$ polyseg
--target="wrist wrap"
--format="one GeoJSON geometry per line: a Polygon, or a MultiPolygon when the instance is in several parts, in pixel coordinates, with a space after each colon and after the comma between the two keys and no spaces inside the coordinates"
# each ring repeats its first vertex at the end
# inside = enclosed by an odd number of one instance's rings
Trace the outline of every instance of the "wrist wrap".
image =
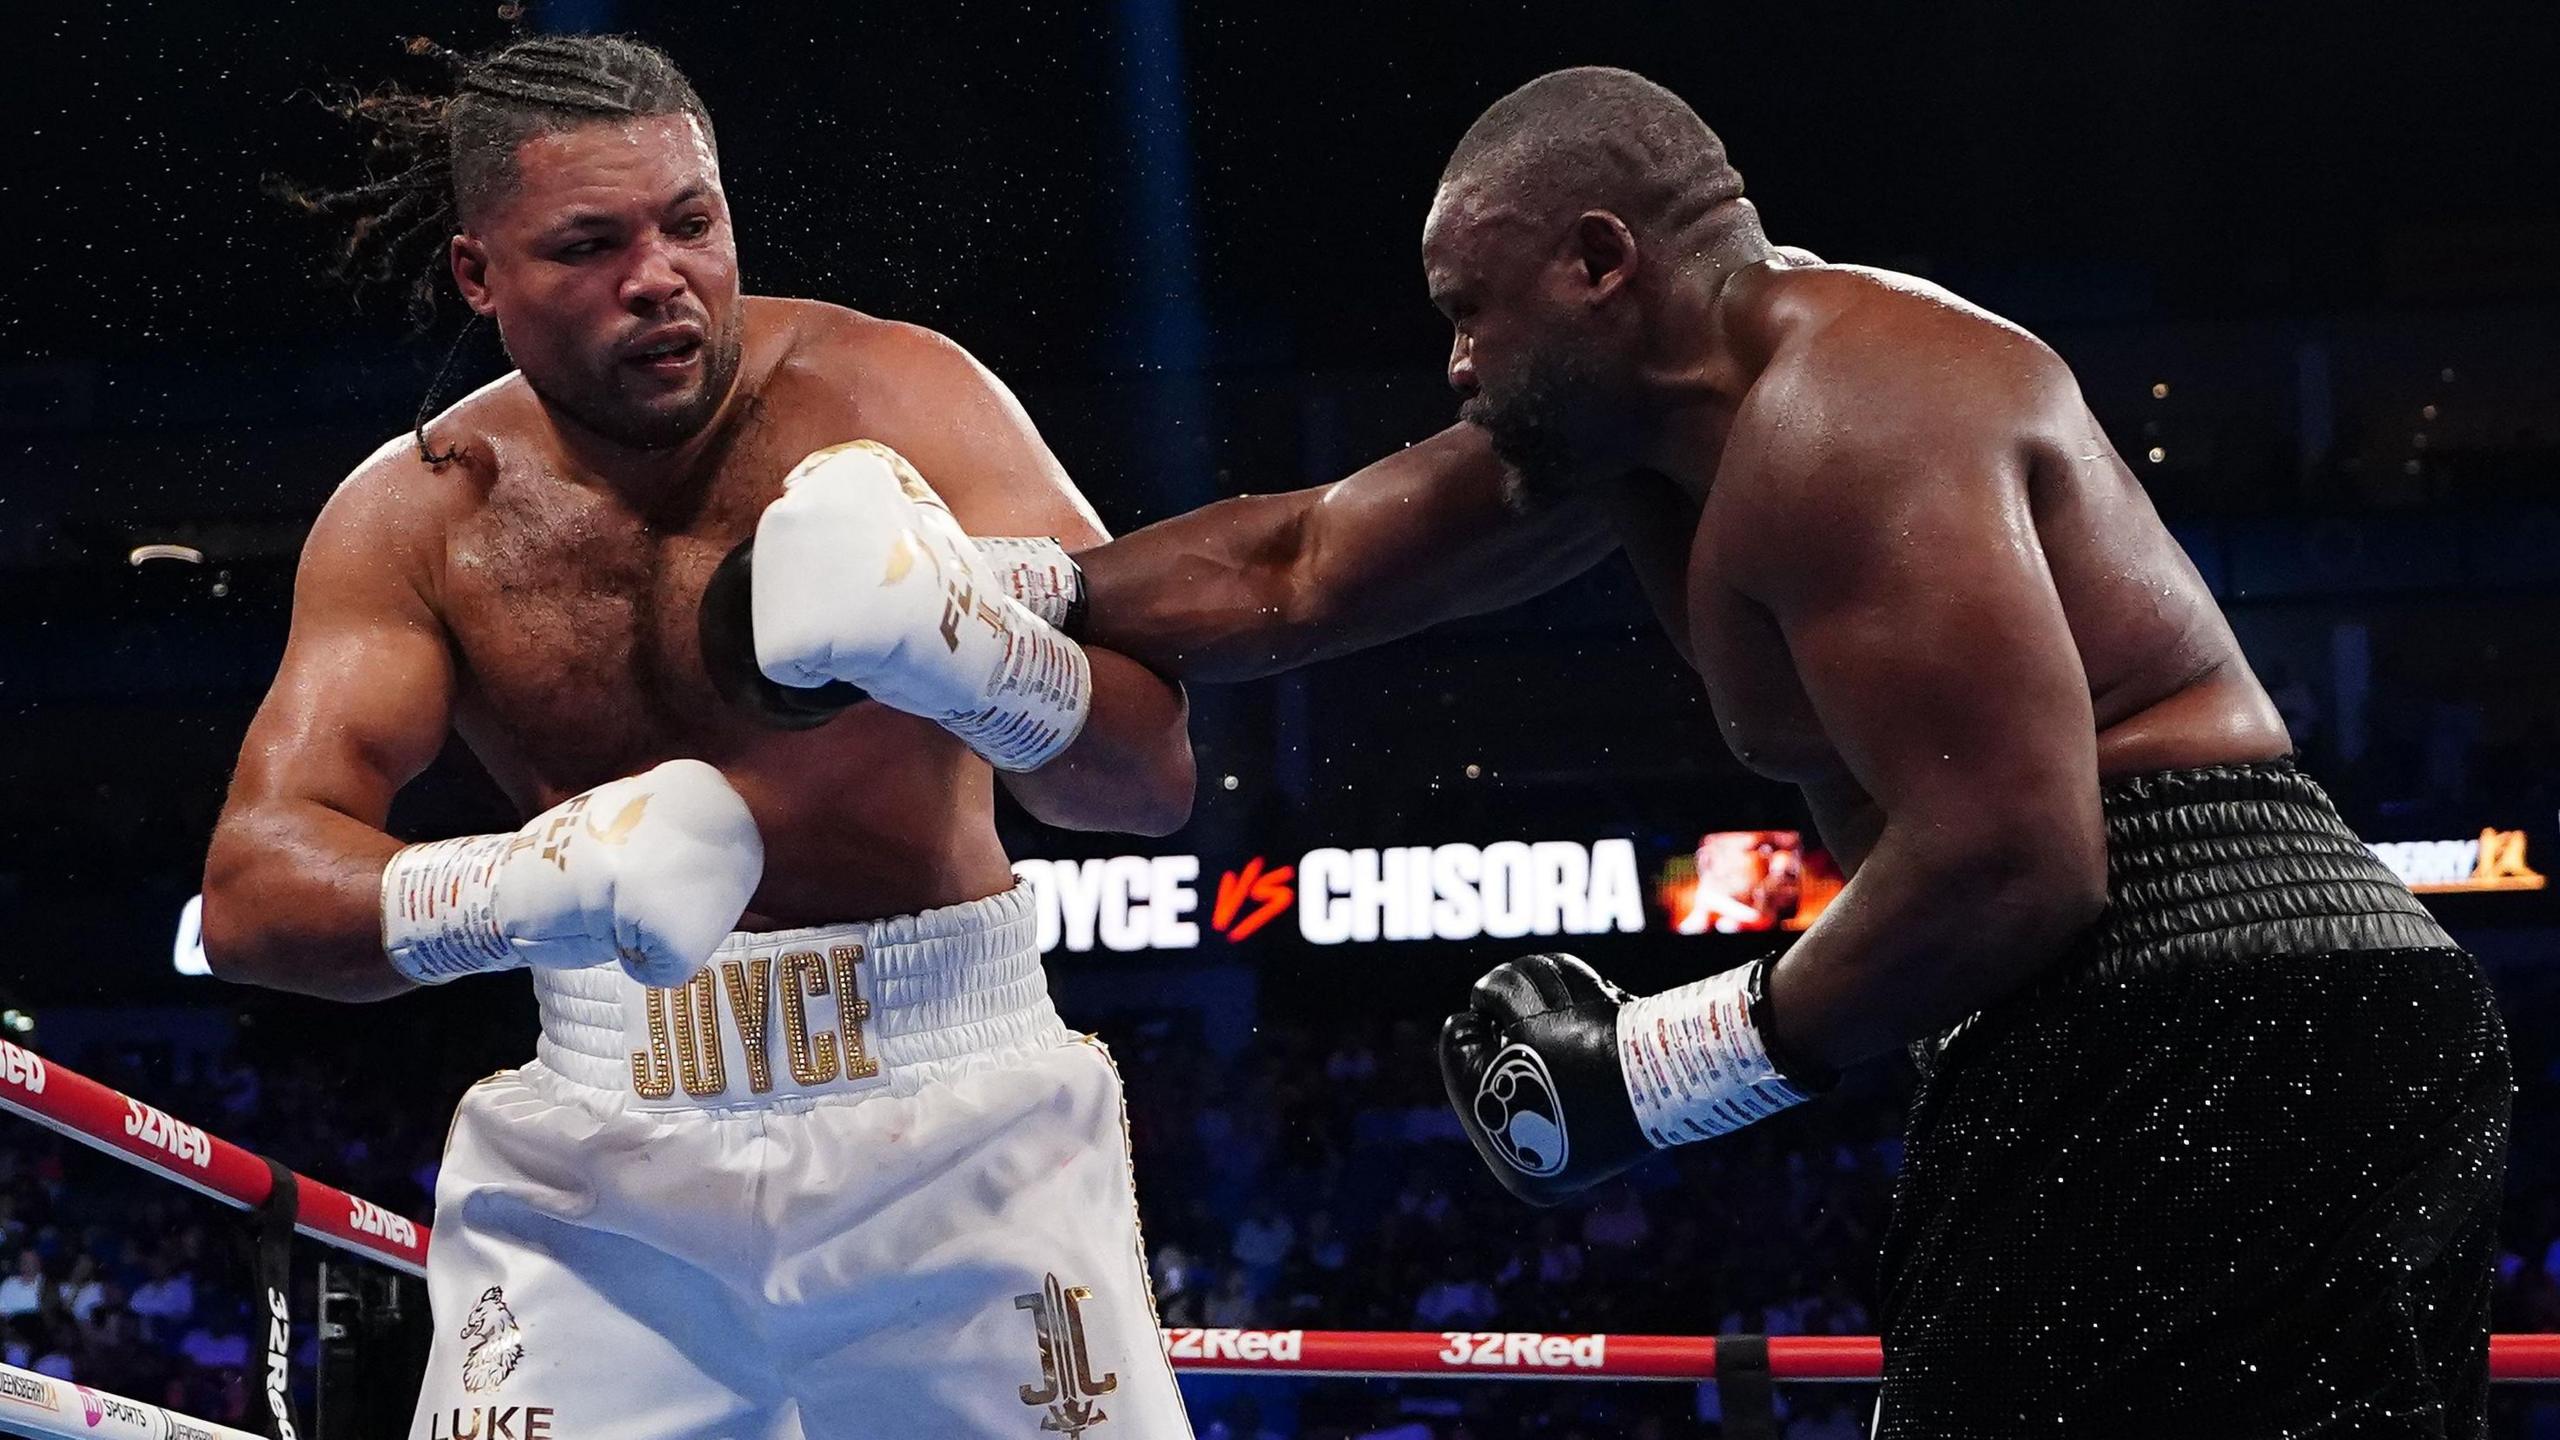
{"type": "Polygon", "coordinates": [[[495,834],[454,838],[406,847],[387,861],[380,882],[383,946],[395,970],[418,984],[440,984],[467,974],[521,967],[523,963],[497,927],[493,884],[515,835],[495,834]]]}
{"type": "Polygon", "coordinates": [[[1085,611],[1086,596],[1081,569],[1058,541],[1047,537],[974,537],[973,544],[995,570],[997,580],[1014,598],[1042,620],[1072,637],[1079,630],[1085,611]]]}
{"type": "Polygon", "coordinates": [[[1081,645],[1034,617],[1017,616],[1006,638],[1006,652],[985,692],[990,703],[976,712],[942,718],[943,726],[1001,771],[1034,771],[1063,753],[1079,737],[1090,714],[1092,695],[1091,665],[1081,645]]]}
{"type": "Polygon", "coordinates": [[[1665,1147],[1724,1134],[1804,1102],[1811,1093],[1793,1083],[1771,1057],[1759,1018],[1766,1011],[1765,973],[1771,961],[1765,960],[1625,1004],[1617,1013],[1617,1043],[1628,1092],[1640,1128],[1654,1146],[1665,1147]]]}

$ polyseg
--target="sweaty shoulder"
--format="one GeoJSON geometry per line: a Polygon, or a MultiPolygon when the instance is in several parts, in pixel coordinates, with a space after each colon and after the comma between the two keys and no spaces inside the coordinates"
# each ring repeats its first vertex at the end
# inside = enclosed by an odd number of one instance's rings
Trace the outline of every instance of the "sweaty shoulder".
{"type": "Polygon", "coordinates": [[[428,445],[454,456],[440,464],[427,460],[414,433],[404,433],[385,442],[341,481],[315,520],[305,546],[304,572],[351,563],[387,576],[396,574],[432,602],[440,577],[446,540],[453,528],[483,505],[505,456],[526,443],[508,412],[531,401],[519,377],[510,374],[458,402],[428,425],[428,445]]]}
{"type": "MultiPolygon", "coordinates": [[[[1024,484],[1065,497],[1073,490],[1014,393],[960,345],[931,329],[815,302],[795,301],[787,313],[793,339],[775,382],[797,412],[841,421],[845,434],[879,439],[906,454],[958,506],[963,498],[951,488],[976,474],[1000,491],[1024,484]]],[[[1078,524],[1099,526],[1075,499],[1078,524]]]]}
{"type": "Polygon", "coordinates": [[[1726,318],[1742,348],[1763,360],[1736,413],[1716,468],[1709,501],[1723,519],[1714,533],[1762,538],[1721,553],[1720,574],[1742,589],[1761,592],[1798,582],[1808,545],[1868,557],[1870,544],[1924,528],[1921,517],[1986,502],[2004,514],[2039,455],[2086,418],[2067,366],[2030,333],[1923,280],[1878,270],[1824,265],[1744,273],[1726,318]],[[1772,536],[1794,537],[1788,545],[1765,543],[1772,536]]]}
{"type": "Polygon", "coordinates": [[[868,412],[896,406],[913,392],[985,383],[985,373],[959,344],[930,329],[820,301],[764,297],[751,303],[766,309],[776,330],[788,337],[772,383],[797,400],[849,400],[868,412]]]}
{"type": "Polygon", "coordinates": [[[1893,272],[1854,266],[1821,265],[1767,271],[1746,294],[1746,317],[1758,330],[1769,360],[1752,393],[1833,410],[1835,419],[1899,417],[1914,422],[2027,422],[2076,389],[2061,359],[2029,331],[1928,281],[1893,272]]]}
{"type": "Polygon", "coordinates": [[[1862,266],[1809,265],[1758,270],[1739,277],[1726,322],[1763,361],[1737,414],[1718,481],[1743,474],[1780,482],[1864,458],[1968,457],[2024,445],[2072,424],[2079,409],[2076,384],[2060,358],[2028,331],[1925,280],[1862,266]]]}

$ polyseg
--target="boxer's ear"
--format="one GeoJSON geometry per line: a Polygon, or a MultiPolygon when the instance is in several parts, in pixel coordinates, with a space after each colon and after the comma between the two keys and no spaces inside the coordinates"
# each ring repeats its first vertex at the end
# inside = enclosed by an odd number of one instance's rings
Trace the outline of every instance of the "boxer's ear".
{"type": "Polygon", "coordinates": [[[1595,305],[1603,302],[1634,278],[1640,259],[1637,243],[1628,225],[1616,214],[1603,210],[1587,211],[1575,221],[1570,241],[1581,280],[1584,303],[1595,305]]]}
{"type": "Polygon", "coordinates": [[[484,243],[468,233],[454,235],[449,244],[449,265],[458,288],[467,305],[478,315],[487,316],[494,312],[494,300],[488,281],[488,253],[484,243]]]}

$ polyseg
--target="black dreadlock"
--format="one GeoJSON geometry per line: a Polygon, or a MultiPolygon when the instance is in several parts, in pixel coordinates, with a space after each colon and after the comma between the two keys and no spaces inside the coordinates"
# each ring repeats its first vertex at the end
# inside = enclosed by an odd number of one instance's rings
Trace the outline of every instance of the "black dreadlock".
{"type": "MultiPolygon", "coordinates": [[[[331,112],[370,131],[363,181],[340,191],[315,190],[274,179],[274,191],[306,212],[351,222],[334,273],[359,291],[411,271],[406,304],[417,333],[431,326],[445,268],[443,240],[503,193],[513,181],[516,150],[527,139],[589,123],[678,114],[691,114],[712,141],[711,117],[692,86],[666,54],[643,42],[616,36],[544,35],[518,38],[479,56],[463,56],[421,36],[406,43],[407,54],[440,62],[450,71],[442,94],[389,84],[325,101],[331,112]]],[[[439,466],[458,454],[430,447],[425,424],[473,325],[467,323],[445,354],[415,419],[421,457],[439,466]]],[[[522,8],[510,5],[501,18],[517,20],[522,8]]]]}

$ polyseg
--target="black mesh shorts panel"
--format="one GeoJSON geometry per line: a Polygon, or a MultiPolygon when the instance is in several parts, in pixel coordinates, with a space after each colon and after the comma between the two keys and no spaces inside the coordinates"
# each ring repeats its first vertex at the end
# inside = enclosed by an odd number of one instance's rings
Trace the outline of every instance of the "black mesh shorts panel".
{"type": "Polygon", "coordinates": [[[2478,968],[2348,833],[2316,786],[2281,764],[2147,777],[2108,792],[2112,902],[2089,944],[2038,987],[1972,1020],[1925,1053],[1884,1260],[1886,1377],[1879,1436],[2474,1437],[2484,1432],[2489,1284],[2512,1089],[2502,1022],[2478,968]]]}

